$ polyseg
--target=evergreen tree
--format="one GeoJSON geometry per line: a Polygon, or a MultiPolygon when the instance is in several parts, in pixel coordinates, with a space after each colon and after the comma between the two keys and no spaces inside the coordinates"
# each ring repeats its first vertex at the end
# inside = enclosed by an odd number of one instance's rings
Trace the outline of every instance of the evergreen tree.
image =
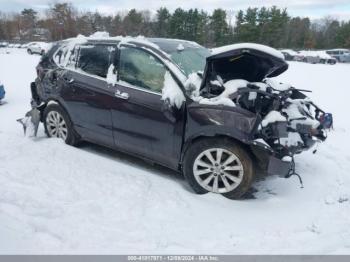
{"type": "Polygon", "coordinates": [[[171,15],[167,8],[163,8],[163,7],[157,10],[156,18],[155,27],[154,31],[156,36],[161,37],[166,37],[168,36],[169,26],[169,22],[171,15]]]}
{"type": "Polygon", "coordinates": [[[228,44],[229,36],[229,28],[226,17],[226,11],[222,9],[215,9],[213,12],[212,16],[210,18],[210,33],[209,31],[210,46],[219,46],[223,45],[228,44]]]}

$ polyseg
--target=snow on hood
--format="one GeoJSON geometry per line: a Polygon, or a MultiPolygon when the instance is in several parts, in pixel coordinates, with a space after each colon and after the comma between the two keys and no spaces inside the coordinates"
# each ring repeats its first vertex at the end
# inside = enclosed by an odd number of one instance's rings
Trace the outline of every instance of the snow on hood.
{"type": "Polygon", "coordinates": [[[284,60],[284,55],[279,51],[271,47],[264,45],[252,43],[238,43],[240,44],[236,44],[228,45],[212,49],[212,54],[213,56],[221,53],[225,53],[231,51],[239,49],[252,49],[260,51],[271,55],[280,59],[284,60]]]}

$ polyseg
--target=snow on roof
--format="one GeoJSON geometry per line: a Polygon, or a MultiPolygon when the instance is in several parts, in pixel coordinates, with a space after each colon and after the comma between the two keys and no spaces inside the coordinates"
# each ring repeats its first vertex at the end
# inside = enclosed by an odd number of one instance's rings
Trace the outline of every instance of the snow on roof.
{"type": "Polygon", "coordinates": [[[241,43],[237,44],[234,44],[220,47],[212,49],[212,55],[215,55],[238,49],[252,49],[260,51],[271,55],[284,60],[284,55],[279,51],[275,49],[268,46],[263,45],[259,44],[251,43],[241,43]]]}
{"type": "Polygon", "coordinates": [[[314,57],[318,57],[322,59],[331,59],[333,58],[324,51],[317,51],[303,50],[299,52],[301,55],[305,56],[314,57]]]}

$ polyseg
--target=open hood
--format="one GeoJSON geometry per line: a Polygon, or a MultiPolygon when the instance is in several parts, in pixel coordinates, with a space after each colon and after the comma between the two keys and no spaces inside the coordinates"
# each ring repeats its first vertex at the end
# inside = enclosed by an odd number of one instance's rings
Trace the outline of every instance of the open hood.
{"type": "Polygon", "coordinates": [[[267,46],[256,44],[244,43],[242,44],[237,44],[216,48],[212,50],[212,55],[207,58],[205,70],[203,76],[203,81],[201,85],[201,89],[206,86],[211,82],[221,78],[225,82],[235,79],[243,79],[252,82],[260,82],[267,77],[274,77],[279,75],[288,69],[288,65],[285,61],[282,53],[274,49],[267,46]]]}

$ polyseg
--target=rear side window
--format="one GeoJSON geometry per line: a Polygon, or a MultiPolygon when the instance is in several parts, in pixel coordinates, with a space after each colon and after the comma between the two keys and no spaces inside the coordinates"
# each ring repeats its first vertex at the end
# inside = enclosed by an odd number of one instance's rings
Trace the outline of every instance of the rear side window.
{"type": "Polygon", "coordinates": [[[104,45],[87,45],[85,46],[80,46],[77,64],[77,68],[89,74],[105,78],[107,74],[111,59],[113,48],[112,46],[104,45]]]}

